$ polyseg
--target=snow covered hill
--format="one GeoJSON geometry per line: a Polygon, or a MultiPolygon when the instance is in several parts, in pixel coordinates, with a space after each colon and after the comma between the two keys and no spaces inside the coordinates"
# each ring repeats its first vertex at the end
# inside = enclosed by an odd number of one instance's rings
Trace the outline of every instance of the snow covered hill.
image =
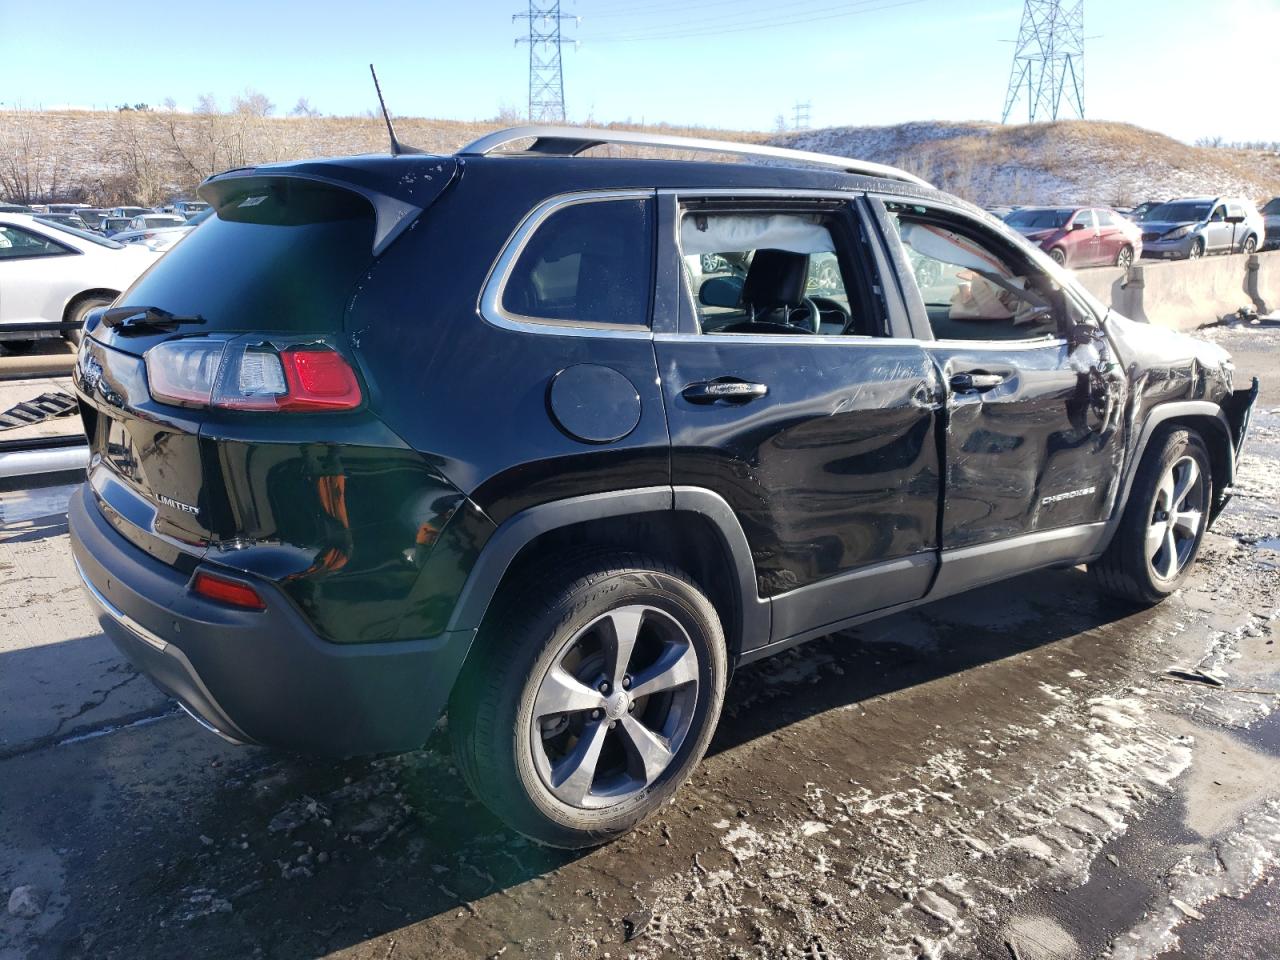
{"type": "Polygon", "coordinates": [[[1054,123],[1007,126],[991,123],[916,122],[884,127],[840,127],[786,134],[772,139],[775,144],[893,164],[917,174],[939,186],[983,205],[1085,203],[1131,206],[1144,200],[1229,192],[1256,199],[1280,195],[1280,153],[1189,146],[1166,136],[1131,125],[1096,121],[1062,121],[1054,123]]]}

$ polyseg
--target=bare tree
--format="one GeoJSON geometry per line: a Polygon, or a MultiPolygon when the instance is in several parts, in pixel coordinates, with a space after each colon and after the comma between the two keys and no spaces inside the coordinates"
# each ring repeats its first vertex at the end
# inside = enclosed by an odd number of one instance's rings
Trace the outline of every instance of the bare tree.
{"type": "Polygon", "coordinates": [[[268,99],[266,95],[251,88],[246,88],[243,93],[232,98],[232,111],[235,113],[260,118],[270,117],[275,108],[275,104],[268,99]]]}
{"type": "Polygon", "coordinates": [[[299,97],[295,105],[289,112],[289,117],[317,117],[321,115],[319,110],[315,109],[310,103],[309,99],[305,97],[299,97]]]}

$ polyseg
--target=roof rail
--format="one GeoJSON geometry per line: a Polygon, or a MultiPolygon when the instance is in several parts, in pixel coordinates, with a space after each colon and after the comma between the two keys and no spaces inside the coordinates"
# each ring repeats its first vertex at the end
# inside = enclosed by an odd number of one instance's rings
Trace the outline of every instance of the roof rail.
{"type": "Polygon", "coordinates": [[[483,156],[500,152],[502,147],[518,141],[532,139],[532,143],[522,153],[558,156],[574,156],[599,145],[612,144],[756,157],[807,164],[850,173],[895,180],[931,188],[926,181],[901,169],[876,163],[811,152],[764,145],[675,136],[627,130],[529,125],[503,129],[482,137],[458,150],[457,156],[483,156]]]}

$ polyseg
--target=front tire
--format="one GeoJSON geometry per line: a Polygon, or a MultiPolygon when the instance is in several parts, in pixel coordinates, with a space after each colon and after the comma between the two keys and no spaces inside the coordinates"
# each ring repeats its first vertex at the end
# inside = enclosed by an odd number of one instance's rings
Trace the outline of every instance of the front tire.
{"type": "Polygon", "coordinates": [[[1104,555],[1088,567],[1102,591],[1123,600],[1143,605],[1156,604],[1181,587],[1193,566],[1208,522],[1214,489],[1209,454],[1200,436],[1190,429],[1172,428],[1154,436],[1137,473],[1118,529],[1104,555]]]}
{"type": "Polygon", "coordinates": [[[1064,250],[1058,247],[1054,247],[1049,251],[1049,255],[1057,265],[1064,267],[1066,266],[1066,255],[1064,250]]]}
{"type": "Polygon", "coordinates": [[[477,797],[511,827],[540,842],[562,848],[582,848],[606,842],[630,830],[670,798],[704,754],[718,719],[727,677],[726,646],[719,619],[710,601],[683,572],[654,559],[613,553],[586,560],[560,573],[535,578],[491,609],[449,704],[449,726],[460,771],[477,797]]]}
{"type": "Polygon", "coordinates": [[[1203,258],[1205,251],[1205,244],[1203,238],[1196,238],[1190,248],[1188,258],[1193,260],[1203,258]]]}

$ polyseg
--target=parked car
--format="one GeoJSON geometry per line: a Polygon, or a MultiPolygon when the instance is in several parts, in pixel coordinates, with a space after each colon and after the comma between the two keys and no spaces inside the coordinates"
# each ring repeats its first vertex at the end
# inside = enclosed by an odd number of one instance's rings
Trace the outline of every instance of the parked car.
{"type": "Polygon", "coordinates": [[[100,225],[103,218],[109,212],[103,208],[90,208],[81,209],[77,214],[84,222],[89,230],[100,232],[100,225]]]}
{"type": "Polygon", "coordinates": [[[168,205],[164,208],[165,212],[170,212],[181,216],[185,219],[189,219],[209,207],[206,202],[198,200],[178,200],[168,205]]]}
{"type": "Polygon", "coordinates": [[[81,210],[87,208],[88,204],[74,203],[50,203],[45,206],[46,212],[52,214],[77,214],[81,210]]]}
{"type": "Polygon", "coordinates": [[[42,222],[70,227],[80,230],[90,230],[88,224],[77,214],[52,212],[37,215],[37,219],[42,222]]]}
{"type": "Polygon", "coordinates": [[[1043,250],[1061,266],[1076,267],[1112,266],[1129,267],[1142,249],[1141,230],[1113,210],[1103,207],[1028,207],[1019,209],[1005,218],[1005,222],[1043,250]]]}
{"type": "Polygon", "coordinates": [[[1262,249],[1269,249],[1280,248],[1280,196],[1268,201],[1262,208],[1261,213],[1264,219],[1264,238],[1262,249]]]}
{"type": "Polygon", "coordinates": [[[32,213],[31,207],[25,205],[8,203],[0,203],[0,213],[32,213]]]}
{"type": "Polygon", "coordinates": [[[178,214],[148,213],[132,218],[129,225],[129,231],[142,231],[165,227],[179,227],[186,224],[186,218],[178,214]]]}
{"type": "Polygon", "coordinates": [[[1148,201],[1139,204],[1133,208],[1126,214],[1127,218],[1133,222],[1138,223],[1143,221],[1150,211],[1168,201],[1148,201]]]}
{"type": "Polygon", "coordinates": [[[132,218],[128,218],[111,216],[105,216],[98,222],[97,231],[108,237],[112,237],[118,233],[132,229],[132,218]]]}
{"type": "Polygon", "coordinates": [[[156,260],[156,254],[144,249],[123,247],[92,233],[52,222],[47,216],[0,213],[0,342],[13,353],[30,349],[38,339],[65,335],[78,341],[84,317],[92,309],[108,304],[156,260]]]}
{"type": "Polygon", "coordinates": [[[140,230],[132,230],[115,234],[112,239],[120,243],[136,243],[141,244],[154,251],[162,252],[167,250],[186,236],[201,223],[213,214],[211,206],[202,211],[199,211],[181,225],[160,227],[140,230]]]}
{"type": "Polygon", "coordinates": [[[137,216],[148,213],[155,212],[149,208],[136,206],[118,206],[110,209],[109,216],[116,218],[124,218],[131,219],[137,216]]]}
{"type": "Polygon", "coordinates": [[[1143,257],[1166,259],[1195,259],[1208,254],[1251,253],[1256,250],[1265,234],[1264,220],[1250,201],[1236,197],[1203,197],[1175,200],[1151,209],[1142,223],[1143,257]]]}
{"type": "Polygon", "coordinates": [[[515,828],[547,844],[578,848],[612,839],[658,809],[689,775],[712,738],[732,667],[860,622],[1036,568],[1090,563],[1100,591],[1154,604],[1184,583],[1206,529],[1227,500],[1258,385],[1238,385],[1222,348],[1116,316],[1036,247],[977,208],[892,167],[773,148],[611,130],[526,128],[491,133],[451,156],[368,156],[234,170],[208,179],[199,191],[217,212],[88,325],[73,377],[92,451],[88,480],[68,507],[74,558],[104,629],[136,665],[207,727],[232,740],[342,756],[413,749],[425,742],[446,704],[456,763],[478,797],[515,828]],[[577,157],[599,143],[771,159],[769,164],[577,157]],[[930,288],[918,288],[911,260],[936,263],[930,288]],[[818,292],[809,279],[831,264],[818,292]]]}
{"type": "Polygon", "coordinates": [[[1021,206],[1013,205],[995,205],[984,208],[988,212],[999,219],[1006,219],[1009,215],[1018,210],[1023,209],[1021,206]]]}

